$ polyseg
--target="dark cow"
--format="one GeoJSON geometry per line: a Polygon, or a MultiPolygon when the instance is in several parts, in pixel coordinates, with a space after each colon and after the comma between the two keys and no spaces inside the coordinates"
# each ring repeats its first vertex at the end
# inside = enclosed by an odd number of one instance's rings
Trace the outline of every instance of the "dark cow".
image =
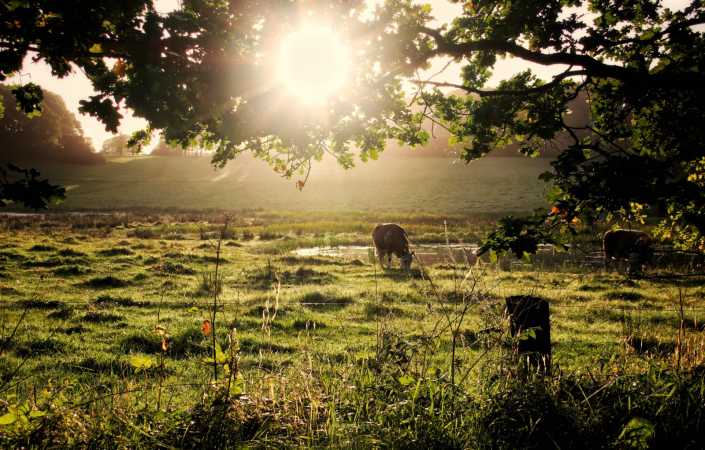
{"type": "Polygon", "coordinates": [[[413,254],[409,249],[409,244],[407,234],[403,228],[397,224],[389,223],[377,225],[373,230],[372,236],[378,258],[381,266],[384,267],[384,262],[385,255],[388,259],[388,265],[391,266],[391,262],[392,254],[400,258],[402,269],[409,270],[411,265],[413,254]]]}
{"type": "Polygon", "coordinates": [[[626,260],[629,264],[629,271],[639,271],[642,265],[650,261],[653,256],[652,239],[647,233],[637,230],[619,229],[606,232],[603,239],[603,246],[606,268],[611,260],[626,260]]]}

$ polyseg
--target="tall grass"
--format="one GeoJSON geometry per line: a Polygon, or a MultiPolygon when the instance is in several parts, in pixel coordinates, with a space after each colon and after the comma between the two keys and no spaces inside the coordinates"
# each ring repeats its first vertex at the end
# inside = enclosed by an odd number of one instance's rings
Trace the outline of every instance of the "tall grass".
{"type": "MultiPolygon", "coordinates": [[[[115,259],[91,251],[92,275],[73,275],[69,283],[56,279],[69,295],[50,299],[27,299],[40,285],[25,281],[3,306],[2,345],[0,349],[0,448],[289,448],[642,448],[655,447],[702,448],[705,423],[703,352],[705,342],[699,322],[688,315],[693,301],[684,289],[669,299],[676,321],[657,321],[636,308],[654,302],[655,288],[643,295],[645,281],[632,281],[601,273],[516,270],[503,271],[483,261],[455,261],[453,251],[444,265],[421,267],[409,274],[398,271],[380,272],[376,266],[346,264],[329,258],[263,257],[261,248],[274,248],[285,238],[226,247],[226,233],[208,234],[242,225],[240,217],[181,229],[190,239],[156,241],[135,236],[121,245],[135,249],[147,243],[150,255],[162,253],[164,261],[185,255],[202,276],[171,270],[144,273],[141,251],[117,278],[131,281],[122,293],[112,295],[117,288],[98,284],[86,292],[83,282],[103,278],[102,256],[112,274],[115,259]],[[552,374],[540,376],[522,370],[512,348],[516,339],[508,335],[502,300],[514,290],[540,296],[550,295],[557,328],[598,323],[600,333],[616,332],[622,339],[588,364],[561,367],[561,358],[552,374]],[[585,303],[568,301],[579,292],[592,304],[592,311],[580,310],[585,303]],[[511,289],[497,290],[503,279],[516,282],[511,289]],[[192,252],[195,248],[210,253],[207,258],[192,252]],[[14,370],[20,364],[31,364],[31,370],[14,370]],[[100,334],[80,335],[102,326],[100,334]],[[139,320],[145,325],[135,329],[130,323],[139,320]],[[77,298],[88,291],[91,301],[77,298]],[[592,322],[574,320],[589,315],[592,322]]],[[[32,245],[19,239],[8,273],[19,279],[32,245]]],[[[453,233],[439,232],[451,244],[453,233]]],[[[291,239],[317,239],[308,233],[291,239]]],[[[564,337],[558,348],[571,344],[564,337]]]]}

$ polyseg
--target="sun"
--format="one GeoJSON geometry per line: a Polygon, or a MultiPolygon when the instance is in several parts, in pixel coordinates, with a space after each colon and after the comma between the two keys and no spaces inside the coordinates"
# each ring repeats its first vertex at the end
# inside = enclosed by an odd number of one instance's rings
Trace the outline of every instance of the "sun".
{"type": "Polygon", "coordinates": [[[282,42],[279,59],[279,79],[289,92],[308,104],[321,104],[342,91],[350,74],[350,49],[332,29],[324,26],[310,25],[301,28],[287,36],[282,42]]]}

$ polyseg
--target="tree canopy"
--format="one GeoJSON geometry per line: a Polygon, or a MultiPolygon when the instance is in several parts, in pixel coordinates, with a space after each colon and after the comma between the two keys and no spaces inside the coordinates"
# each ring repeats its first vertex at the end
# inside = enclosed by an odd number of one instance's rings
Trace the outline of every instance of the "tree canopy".
{"type": "MultiPolygon", "coordinates": [[[[181,9],[165,15],[158,14],[150,0],[115,2],[87,0],[14,0],[0,3],[0,78],[19,70],[27,54],[48,63],[56,76],[66,76],[75,65],[90,77],[97,94],[82,102],[81,110],[102,120],[108,130],[115,131],[121,119],[117,105],[128,106],[152,128],[132,137],[138,145],[155,130],[169,142],[207,146],[215,150],[214,163],[220,165],[249,150],[287,177],[308,169],[310,162],[328,152],[347,168],[358,154],[363,160],[375,157],[391,139],[412,146],[426,142],[429,133],[422,128],[425,119],[445,128],[467,162],[483,156],[496,147],[514,143],[529,157],[556,135],[567,136],[566,147],[544,178],[552,182],[551,211],[529,219],[506,220],[490,238],[486,249],[510,250],[519,255],[552,238],[551,230],[574,227],[578,221],[611,219],[618,216],[638,219],[648,212],[662,216],[661,233],[689,247],[705,248],[705,137],[702,125],[705,82],[705,7],[697,0],[676,11],[664,8],[659,0],[575,0],[462,2],[463,10],[451,23],[434,28],[432,7],[407,0],[389,0],[369,14],[363,1],[308,2],[241,0],[183,0],[181,9]],[[301,109],[272,77],[274,54],[282,36],[310,18],[333,23],[355,50],[349,84],[342,95],[329,99],[324,108],[301,109]],[[507,56],[556,69],[553,78],[543,81],[528,69],[492,86],[487,86],[498,60],[507,56]],[[438,83],[417,75],[438,58],[448,58],[463,67],[458,83],[438,83]],[[590,122],[580,125],[567,120],[568,104],[581,95],[588,99],[590,122]],[[418,87],[411,95],[403,88],[410,83],[418,87]]],[[[40,106],[41,92],[31,84],[15,91],[20,108],[29,113],[40,106]]]]}
{"type": "Polygon", "coordinates": [[[417,23],[414,54],[445,55],[459,59],[464,64],[462,82],[451,87],[463,89],[468,95],[445,95],[438,89],[446,84],[423,83],[436,89],[421,92],[421,102],[427,106],[428,112],[464,146],[463,158],[468,161],[481,157],[503,142],[517,142],[523,154],[534,155],[544,141],[564,132],[572,138],[544,178],[553,184],[550,213],[527,219],[505,220],[487,242],[484,249],[511,250],[518,256],[535,249],[538,242],[552,241],[551,229],[573,226],[583,220],[609,220],[620,217],[641,221],[647,213],[663,217],[658,232],[684,246],[705,249],[705,199],[702,182],[705,153],[705,132],[701,125],[705,110],[705,43],[704,39],[705,9],[699,0],[676,12],[664,8],[659,1],[575,1],[520,2],[506,1],[466,2],[464,14],[446,29],[433,29],[417,23]],[[544,82],[528,71],[519,73],[490,90],[485,87],[498,58],[508,56],[539,64],[561,68],[551,80],[544,82]],[[591,108],[590,122],[578,125],[565,119],[570,100],[585,94],[591,108]]]}
{"type": "Polygon", "coordinates": [[[49,162],[57,162],[75,164],[94,164],[103,162],[102,157],[94,153],[91,145],[84,136],[80,124],[74,115],[67,109],[63,100],[58,94],[47,91],[43,93],[42,111],[29,116],[17,108],[11,87],[0,84],[0,103],[5,111],[4,116],[0,121],[0,161],[19,162],[33,164],[49,162]]]}

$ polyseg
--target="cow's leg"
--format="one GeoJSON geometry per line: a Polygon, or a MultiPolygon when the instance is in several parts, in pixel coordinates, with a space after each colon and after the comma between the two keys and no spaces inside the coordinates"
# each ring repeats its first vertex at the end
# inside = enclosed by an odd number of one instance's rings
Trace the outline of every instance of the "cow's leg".
{"type": "Polygon", "coordinates": [[[609,272],[610,268],[610,264],[612,261],[612,256],[606,250],[604,253],[604,270],[607,272],[609,272]]]}
{"type": "Polygon", "coordinates": [[[391,269],[392,267],[392,254],[390,251],[387,256],[388,258],[388,268],[391,269]]]}
{"type": "Polygon", "coordinates": [[[385,269],[384,260],[385,256],[385,252],[381,250],[378,250],[378,254],[377,252],[378,259],[380,266],[383,270],[385,269]]]}

